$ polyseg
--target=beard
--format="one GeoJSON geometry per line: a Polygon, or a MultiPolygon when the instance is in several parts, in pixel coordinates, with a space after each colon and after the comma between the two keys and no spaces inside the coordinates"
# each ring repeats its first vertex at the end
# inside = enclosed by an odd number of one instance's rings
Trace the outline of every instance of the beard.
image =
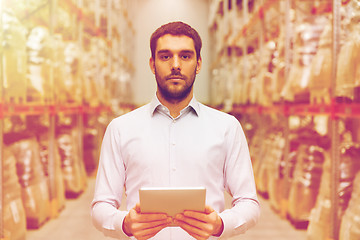
{"type": "Polygon", "coordinates": [[[192,75],[188,77],[183,75],[178,71],[173,71],[170,75],[163,77],[159,76],[155,67],[155,76],[157,84],[158,90],[163,97],[168,101],[180,101],[184,99],[189,95],[192,90],[193,86],[196,76],[196,69],[195,69],[193,74],[192,75]],[[187,83],[184,85],[169,85],[165,82],[172,78],[178,78],[182,79],[187,83]]]}

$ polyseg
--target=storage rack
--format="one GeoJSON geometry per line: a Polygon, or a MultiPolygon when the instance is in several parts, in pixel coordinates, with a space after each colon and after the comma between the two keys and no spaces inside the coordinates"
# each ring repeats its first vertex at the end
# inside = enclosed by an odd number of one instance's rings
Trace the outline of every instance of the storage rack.
{"type": "MultiPolygon", "coordinates": [[[[129,40],[135,35],[135,31],[132,25],[131,19],[126,9],[129,0],[110,0],[106,1],[106,6],[102,5],[105,1],[95,0],[95,12],[83,12],[84,0],[48,0],[31,12],[27,14],[26,18],[31,19],[40,25],[47,26],[51,35],[55,34],[55,29],[58,21],[56,11],[59,7],[65,10],[72,16],[72,22],[74,29],[72,34],[78,42],[81,49],[84,36],[87,35],[96,38],[100,38],[107,42],[107,48],[115,47],[115,52],[110,50],[107,57],[108,65],[112,64],[113,54],[122,59],[123,68],[132,74],[133,70],[131,50],[133,46],[129,40]],[[46,23],[36,18],[37,12],[46,8],[49,14],[46,23]],[[131,46],[124,47],[125,41],[131,46]],[[104,27],[104,22],[108,23],[104,27]],[[120,34],[122,39],[119,39],[120,34]]],[[[48,169],[50,197],[54,192],[55,181],[54,176],[54,164],[55,132],[56,126],[55,117],[60,114],[73,115],[76,119],[76,126],[80,132],[78,139],[78,143],[82,152],[84,115],[93,115],[98,116],[102,114],[108,117],[121,114],[132,109],[131,99],[122,98],[115,106],[100,104],[86,104],[82,101],[75,103],[61,103],[54,100],[54,91],[56,86],[51,87],[50,99],[45,102],[12,102],[4,98],[3,63],[3,54],[1,51],[0,74],[0,171],[0,240],[6,240],[3,221],[4,217],[3,207],[4,202],[3,181],[3,137],[4,133],[3,126],[5,118],[13,116],[46,116],[49,120],[49,157],[48,169]]],[[[59,213],[55,208],[57,206],[51,206],[51,217],[57,217],[59,213]]],[[[54,84],[54,72],[52,66],[50,72],[49,82],[54,84]]],[[[4,7],[4,1],[0,1],[0,15],[2,15],[4,7]]],[[[0,17],[0,30],[3,34],[3,24],[0,17]]],[[[101,65],[97,64],[98,73],[99,75],[101,65]]],[[[104,84],[101,81],[97,84],[104,84]]],[[[119,66],[112,66],[115,68],[119,66]]]]}
{"type": "MultiPolygon", "coordinates": [[[[3,80],[1,76],[0,78],[0,82],[1,86],[0,91],[0,139],[0,189],[0,239],[3,240],[5,239],[4,232],[4,223],[3,225],[4,213],[3,208],[4,204],[3,181],[4,183],[3,176],[3,170],[4,166],[3,159],[3,110],[2,112],[3,106],[3,100],[2,102],[3,96],[3,80]]],[[[2,53],[1,52],[0,65],[0,76],[4,75],[3,74],[3,72],[2,53]]],[[[0,19],[0,31],[3,32],[3,28],[2,17],[0,19]]],[[[0,13],[2,13],[3,9],[3,3],[1,0],[0,5],[0,13]]],[[[0,39],[1,43],[3,40],[1,37],[0,39]]]]}
{"type": "MultiPolygon", "coordinates": [[[[234,80],[234,76],[227,78],[221,75],[221,71],[229,66],[233,66],[234,60],[240,56],[244,58],[241,66],[236,67],[243,68],[240,77],[244,78],[245,71],[249,71],[247,63],[247,55],[253,48],[257,48],[262,56],[264,45],[270,38],[265,33],[264,23],[267,12],[274,4],[282,4],[284,11],[280,24],[284,25],[285,33],[284,39],[285,51],[285,68],[284,72],[285,82],[289,82],[289,73],[292,53],[291,44],[292,30],[290,24],[290,12],[291,4],[297,1],[285,0],[215,0],[211,1],[209,29],[212,35],[211,43],[216,51],[213,55],[213,63],[211,67],[212,81],[212,95],[213,104],[219,108],[237,115],[247,116],[253,115],[260,117],[266,115],[274,115],[283,120],[284,134],[286,141],[283,158],[288,159],[289,149],[289,124],[287,119],[291,116],[300,116],[304,117],[321,115],[329,117],[329,134],[331,138],[331,217],[329,238],[335,240],[339,237],[339,226],[338,215],[339,201],[336,187],[339,182],[339,161],[340,156],[339,149],[339,119],[360,119],[360,103],[336,103],[335,98],[336,74],[338,54],[340,47],[340,9],[342,5],[341,0],[320,1],[320,7],[329,8],[332,15],[332,54],[330,102],[326,103],[291,103],[281,100],[275,103],[266,102],[262,104],[254,103],[233,103],[234,80]]],[[[286,169],[285,182],[289,183],[288,179],[289,169],[286,169]]],[[[280,213],[284,218],[286,213],[280,213]]],[[[313,9],[315,14],[317,9],[313,9]]]]}

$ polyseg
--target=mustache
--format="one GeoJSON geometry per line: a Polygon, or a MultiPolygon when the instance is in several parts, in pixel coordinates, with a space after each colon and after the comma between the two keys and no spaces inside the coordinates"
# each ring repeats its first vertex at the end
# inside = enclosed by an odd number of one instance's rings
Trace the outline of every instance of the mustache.
{"type": "Polygon", "coordinates": [[[167,76],[166,75],[166,80],[173,79],[180,79],[185,80],[186,78],[187,77],[179,73],[175,73],[177,74],[171,74],[167,76]]]}

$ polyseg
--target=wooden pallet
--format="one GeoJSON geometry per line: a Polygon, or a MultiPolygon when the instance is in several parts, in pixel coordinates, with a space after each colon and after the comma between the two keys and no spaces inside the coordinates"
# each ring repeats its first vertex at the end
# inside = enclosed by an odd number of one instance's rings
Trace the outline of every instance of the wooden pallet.
{"type": "Polygon", "coordinates": [[[304,220],[296,219],[292,218],[289,214],[287,214],[287,218],[292,225],[297,229],[306,230],[308,228],[309,222],[308,220],[304,220]]]}
{"type": "Polygon", "coordinates": [[[41,221],[38,220],[40,219],[35,219],[27,218],[27,228],[30,229],[37,229],[41,228],[44,224],[50,220],[50,217],[47,217],[41,221]]]}

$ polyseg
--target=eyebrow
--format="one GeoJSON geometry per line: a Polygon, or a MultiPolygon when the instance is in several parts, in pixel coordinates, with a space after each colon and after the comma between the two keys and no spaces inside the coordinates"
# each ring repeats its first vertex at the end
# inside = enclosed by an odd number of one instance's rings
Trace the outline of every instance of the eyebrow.
{"type": "Polygon", "coordinates": [[[195,51],[191,50],[183,50],[179,52],[183,53],[194,54],[195,54],[195,51]]]}
{"type": "MultiPolygon", "coordinates": [[[[180,53],[195,54],[195,51],[191,50],[188,50],[184,49],[186,50],[181,50],[180,53]]],[[[156,53],[161,54],[172,52],[170,50],[166,49],[162,50],[160,50],[156,53]]]]}

